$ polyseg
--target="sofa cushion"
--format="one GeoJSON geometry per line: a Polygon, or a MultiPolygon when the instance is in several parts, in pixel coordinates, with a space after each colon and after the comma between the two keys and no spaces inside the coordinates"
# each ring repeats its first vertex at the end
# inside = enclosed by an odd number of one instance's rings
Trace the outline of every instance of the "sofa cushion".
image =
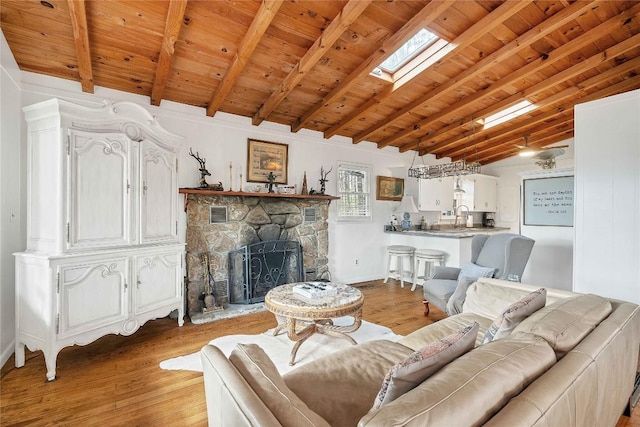
{"type": "Polygon", "coordinates": [[[433,342],[455,333],[461,329],[475,322],[479,324],[478,334],[475,346],[480,345],[484,335],[492,320],[472,313],[463,313],[445,318],[427,326],[421,328],[401,338],[397,342],[415,351],[433,342]]]}
{"type": "Polygon", "coordinates": [[[485,267],[471,263],[467,263],[462,266],[458,279],[459,280],[464,277],[472,279],[473,281],[477,281],[481,277],[493,277],[496,269],[492,267],[485,267]]]}
{"type": "Polygon", "coordinates": [[[283,375],[286,385],[315,412],[324,418],[332,427],[353,426],[357,425],[359,419],[369,411],[385,375],[391,367],[411,354],[412,350],[400,344],[386,340],[375,340],[361,343],[307,363],[296,368],[283,375]]]}
{"type": "Polygon", "coordinates": [[[540,287],[525,289],[521,288],[519,283],[514,282],[502,281],[498,284],[496,279],[489,279],[481,278],[476,282],[469,286],[467,290],[466,298],[463,304],[463,313],[474,313],[493,320],[504,311],[507,307],[540,287]],[[504,287],[501,283],[505,283],[504,287]]]}
{"type": "Polygon", "coordinates": [[[266,354],[257,344],[238,344],[229,357],[230,361],[245,379],[254,391],[271,411],[282,425],[294,427],[301,426],[326,426],[327,422],[315,413],[286,386],[275,366],[266,354]]]}
{"type": "Polygon", "coordinates": [[[513,331],[532,333],[544,338],[555,351],[558,359],[570,351],[604,319],[609,315],[612,309],[611,303],[606,299],[596,295],[586,294],[560,300],[541,309],[520,323],[513,331]]]}
{"type": "Polygon", "coordinates": [[[489,327],[486,332],[482,342],[484,345],[488,342],[508,336],[513,331],[516,326],[530,315],[546,305],[546,288],[540,288],[512,304],[503,311],[493,322],[489,327]]]}
{"type": "Polygon", "coordinates": [[[420,384],[427,378],[451,361],[470,350],[474,347],[479,327],[478,323],[474,323],[457,332],[432,343],[411,354],[405,359],[392,367],[383,380],[382,386],[374,402],[372,410],[376,409],[400,396],[420,384]]]}
{"type": "Polygon", "coordinates": [[[377,410],[372,411],[363,417],[358,426],[442,426],[481,425],[504,406],[510,399],[518,394],[556,362],[555,354],[543,338],[521,333],[477,347],[448,364],[418,386],[377,410]]]}

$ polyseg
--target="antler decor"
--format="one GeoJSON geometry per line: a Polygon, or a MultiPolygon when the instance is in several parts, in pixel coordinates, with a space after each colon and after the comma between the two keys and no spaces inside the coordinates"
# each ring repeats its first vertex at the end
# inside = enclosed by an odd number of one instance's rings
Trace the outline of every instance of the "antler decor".
{"type": "Polygon", "coordinates": [[[199,170],[201,175],[199,183],[199,188],[208,188],[209,186],[206,181],[206,176],[211,176],[211,175],[206,168],[205,161],[206,163],[206,159],[200,157],[197,151],[195,155],[192,151],[192,148],[190,147],[189,155],[195,158],[199,162],[200,166],[199,170]]]}
{"type": "Polygon", "coordinates": [[[323,167],[321,167],[321,177],[319,181],[321,186],[319,194],[324,196],[325,192],[325,186],[326,182],[328,182],[327,176],[332,170],[332,168],[325,172],[323,167]]]}

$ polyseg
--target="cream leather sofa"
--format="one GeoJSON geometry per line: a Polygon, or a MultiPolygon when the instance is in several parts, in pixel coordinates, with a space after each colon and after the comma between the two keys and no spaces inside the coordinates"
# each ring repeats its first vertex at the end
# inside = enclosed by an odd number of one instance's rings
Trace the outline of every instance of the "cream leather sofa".
{"type": "Polygon", "coordinates": [[[264,363],[257,363],[248,355],[232,354],[228,360],[215,346],[204,346],[202,353],[209,425],[216,426],[424,426],[615,426],[629,402],[637,369],[640,340],[640,308],[634,304],[610,300],[597,296],[547,289],[547,305],[527,318],[507,337],[479,346],[485,332],[495,317],[509,305],[539,287],[493,279],[481,279],[469,287],[462,312],[420,329],[395,342],[382,340],[362,343],[298,367],[281,377],[264,363]],[[445,366],[415,388],[376,410],[370,411],[384,376],[391,367],[419,348],[456,331],[473,322],[481,324],[475,348],[445,366]]]}

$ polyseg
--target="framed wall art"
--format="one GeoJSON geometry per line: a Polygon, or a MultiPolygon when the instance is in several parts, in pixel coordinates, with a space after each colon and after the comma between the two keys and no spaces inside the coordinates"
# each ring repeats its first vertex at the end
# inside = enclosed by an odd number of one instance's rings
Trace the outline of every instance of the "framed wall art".
{"type": "Polygon", "coordinates": [[[574,176],[556,176],[523,180],[523,204],[524,218],[523,225],[530,226],[542,226],[573,227],[574,205],[574,176]]]}
{"type": "Polygon", "coordinates": [[[404,179],[400,178],[389,177],[383,176],[377,176],[376,199],[379,200],[402,201],[401,200],[404,193],[404,179]]]}
{"type": "Polygon", "coordinates": [[[280,143],[270,142],[252,139],[248,139],[247,182],[254,182],[269,183],[267,176],[272,172],[275,176],[274,184],[287,184],[288,180],[288,145],[280,143]]]}

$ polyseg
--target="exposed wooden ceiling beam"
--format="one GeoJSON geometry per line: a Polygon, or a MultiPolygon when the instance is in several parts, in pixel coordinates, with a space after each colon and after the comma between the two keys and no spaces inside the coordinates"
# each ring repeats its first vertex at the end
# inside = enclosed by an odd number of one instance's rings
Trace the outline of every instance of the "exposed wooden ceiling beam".
{"type": "MultiPolygon", "coordinates": [[[[567,106],[565,110],[566,113],[571,113],[575,105],[579,103],[583,103],[622,93],[627,91],[636,89],[640,83],[640,75],[635,74],[630,77],[618,83],[571,101],[567,106]]],[[[497,140],[492,140],[494,150],[498,150],[509,144],[513,144],[513,140],[506,139],[506,142],[498,143],[497,140]]],[[[584,83],[585,86],[593,87],[598,85],[598,76],[594,76],[589,83],[584,83]]],[[[500,158],[495,158],[495,156],[490,156],[491,162],[509,157],[514,153],[507,150],[506,154],[500,158]]],[[[488,161],[486,156],[480,155],[479,161],[484,164],[488,161]]],[[[521,129],[518,133],[522,134],[531,133],[528,129],[525,130],[521,129]]],[[[502,133],[495,135],[499,138],[502,133]]],[[[482,154],[481,150],[478,154],[482,154]]],[[[427,154],[426,152],[421,154],[427,154]]]]}
{"type": "Polygon", "coordinates": [[[494,153],[498,150],[503,150],[507,147],[515,145],[514,141],[520,144],[524,135],[531,135],[530,147],[539,147],[543,145],[539,136],[534,137],[532,136],[550,132],[557,133],[557,131],[552,132],[550,129],[573,119],[573,107],[572,109],[545,115],[544,126],[539,126],[542,121],[538,121],[538,126],[535,125],[521,126],[510,132],[501,132],[491,137],[487,137],[476,143],[467,147],[465,155],[464,150],[457,151],[450,155],[437,155],[436,158],[448,157],[452,159],[458,159],[466,157],[467,161],[475,161],[476,157],[480,159],[486,156],[494,153]]]}
{"type": "Polygon", "coordinates": [[[291,128],[293,132],[297,132],[306,125],[325,107],[334,102],[346,92],[355,82],[371,73],[371,71],[397,50],[410,38],[421,29],[426,27],[440,15],[440,14],[456,1],[454,0],[445,0],[441,1],[431,1],[399,30],[387,39],[379,48],[354,70],[329,93],[321,101],[317,103],[297,120],[291,128]]]}
{"type": "Polygon", "coordinates": [[[188,0],[170,0],[169,7],[165,24],[163,39],[156,69],[155,76],[151,93],[151,104],[156,106],[160,105],[170,70],[172,58],[175,51],[175,45],[180,33],[188,0]]]}
{"type": "Polygon", "coordinates": [[[278,11],[284,0],[264,0],[261,5],[247,32],[241,42],[231,64],[227,70],[219,86],[212,96],[211,100],[207,109],[207,116],[214,116],[221,107],[246,65],[278,11]]]}
{"type": "MultiPolygon", "coordinates": [[[[491,145],[495,146],[498,139],[506,135],[523,134],[528,132],[525,130],[553,119],[557,116],[566,114],[566,110],[562,107],[560,107],[515,123],[511,122],[509,126],[497,127],[486,131],[482,130],[474,134],[473,131],[467,132],[462,136],[457,135],[449,140],[462,143],[475,152],[476,147],[481,149],[487,146],[489,141],[491,145]]],[[[444,157],[453,157],[462,154],[458,147],[453,146],[448,150],[435,152],[429,147],[425,147],[424,151],[434,154],[437,158],[444,157]]]]}
{"type": "Polygon", "coordinates": [[[294,67],[280,85],[263,104],[255,114],[252,121],[253,125],[258,125],[264,121],[282,101],[296,86],[304,77],[307,72],[311,70],[346,30],[364,11],[368,7],[372,0],[350,0],[333,20],[322,34],[294,67]]]}
{"type": "MultiPolygon", "coordinates": [[[[463,72],[434,89],[415,101],[408,104],[404,107],[386,118],[384,122],[376,124],[361,132],[353,138],[354,142],[361,142],[382,128],[388,126],[396,120],[417,109],[422,108],[435,100],[442,95],[456,89],[502,61],[506,60],[515,55],[520,51],[528,48],[533,43],[545,37],[550,33],[556,30],[577,17],[593,6],[592,2],[577,2],[555,14],[537,26],[513,40],[500,49],[494,52],[463,72]]],[[[379,148],[389,145],[394,141],[390,138],[379,144],[379,148]]],[[[407,131],[406,135],[398,134],[398,140],[409,134],[407,131]]]]}
{"type": "MultiPolygon", "coordinates": [[[[621,21],[634,18],[640,13],[640,3],[621,14],[603,23],[584,34],[550,52],[546,57],[535,60],[513,73],[497,81],[485,90],[477,92],[444,109],[440,112],[424,119],[407,128],[406,136],[437,122],[445,122],[450,117],[464,109],[471,103],[490,96],[516,81],[534,73],[575,52],[588,44],[598,40],[603,34],[607,34],[619,25],[621,21]]],[[[476,111],[472,116],[479,118],[492,114],[524,98],[533,93],[523,90],[480,111],[476,111]]],[[[635,46],[627,40],[607,50],[608,54],[597,54],[599,58],[610,58],[621,53],[621,46],[626,50],[635,46]]],[[[420,141],[425,141],[455,130],[460,125],[456,122],[424,136],[420,141]]],[[[419,143],[412,142],[402,146],[401,150],[415,149],[419,143]]],[[[393,138],[389,138],[382,141],[378,146],[388,143],[393,138]]],[[[436,149],[442,149],[439,144],[436,149]]]]}
{"type": "MultiPolygon", "coordinates": [[[[551,77],[530,88],[531,94],[554,85],[554,81],[567,81],[576,76],[596,67],[627,50],[635,48],[640,42],[640,34],[639,34],[611,48],[603,54],[598,54],[591,57],[570,68],[551,77]]],[[[620,64],[605,71],[601,71],[598,75],[579,83],[575,85],[575,91],[564,91],[543,100],[540,108],[551,105],[557,104],[556,97],[561,97],[564,102],[564,97],[579,90],[584,91],[610,79],[617,78],[630,72],[640,67],[640,57],[638,57],[620,64]]],[[[439,156],[451,156],[459,153],[460,149],[457,145],[464,142],[465,137],[470,135],[468,132],[431,147],[430,151],[433,155],[436,150],[439,156]],[[446,147],[453,147],[450,149],[441,150],[446,147]]],[[[476,132],[476,136],[491,132],[494,128],[487,131],[476,132]]],[[[573,108],[574,103],[571,102],[561,108],[573,108]]],[[[524,123],[532,119],[521,121],[524,123]]],[[[547,115],[546,113],[535,117],[547,115]]]]}
{"type": "MultiPolygon", "coordinates": [[[[539,141],[540,147],[558,143],[566,140],[574,136],[573,124],[573,120],[567,123],[572,127],[569,129],[559,129],[551,130],[552,133],[544,135],[539,141]]],[[[484,165],[515,156],[521,150],[514,146],[501,152],[490,153],[485,156],[480,158],[479,162],[484,165]]],[[[536,159],[531,159],[531,163],[535,163],[536,159]]]]}
{"type": "MultiPolygon", "coordinates": [[[[477,38],[501,25],[505,20],[518,12],[529,4],[518,0],[507,0],[495,9],[465,31],[447,46],[437,53],[437,62],[442,61],[473,43],[477,38]]],[[[396,81],[379,95],[374,96],[369,100],[339,122],[324,132],[324,137],[329,138],[339,133],[342,129],[355,121],[364,114],[370,111],[415,77],[415,74],[404,76],[396,81]]],[[[426,71],[429,67],[421,71],[426,71]]]]}
{"type": "Polygon", "coordinates": [[[85,4],[85,0],[67,0],[67,2],[70,14],[78,65],[78,69],[80,78],[81,85],[83,92],[94,93],[94,87],[92,66],[89,39],[85,4]]]}

